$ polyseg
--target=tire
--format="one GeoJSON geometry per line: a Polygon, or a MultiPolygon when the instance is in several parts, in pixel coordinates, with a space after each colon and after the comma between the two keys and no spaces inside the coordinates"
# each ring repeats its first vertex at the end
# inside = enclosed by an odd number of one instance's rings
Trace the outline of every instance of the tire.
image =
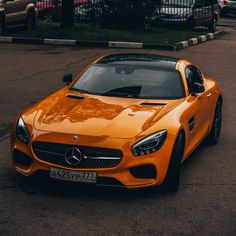
{"type": "Polygon", "coordinates": [[[220,16],[224,16],[227,15],[227,10],[224,8],[223,8],[220,13],[220,16]]]}
{"type": "Polygon", "coordinates": [[[167,172],[166,177],[161,187],[164,191],[170,192],[174,192],[173,193],[178,191],[180,183],[180,176],[181,162],[184,150],[184,134],[181,132],[178,136],[174,146],[172,154],[170,160],[169,166],[167,172]]]}
{"type": "Polygon", "coordinates": [[[35,183],[33,176],[25,176],[17,172],[16,175],[16,180],[19,185],[24,192],[31,195],[36,193],[34,189],[35,183]]]}
{"type": "Polygon", "coordinates": [[[223,99],[219,98],[216,105],[215,113],[213,122],[211,130],[207,138],[207,142],[210,144],[214,145],[218,143],[219,141],[220,136],[221,132],[222,120],[222,100],[223,99]]]}
{"type": "Polygon", "coordinates": [[[30,31],[34,29],[36,24],[35,16],[35,12],[32,10],[30,10],[27,15],[26,21],[25,22],[25,26],[26,30],[30,31]]]}
{"type": "Polygon", "coordinates": [[[3,35],[5,32],[5,20],[4,16],[1,16],[0,14],[0,35],[3,35]]]}
{"type": "Polygon", "coordinates": [[[214,17],[211,21],[208,27],[209,31],[214,33],[216,31],[217,19],[214,17]]]}
{"type": "Polygon", "coordinates": [[[190,17],[187,21],[187,28],[190,30],[194,30],[196,23],[194,18],[192,17],[190,17]]]}

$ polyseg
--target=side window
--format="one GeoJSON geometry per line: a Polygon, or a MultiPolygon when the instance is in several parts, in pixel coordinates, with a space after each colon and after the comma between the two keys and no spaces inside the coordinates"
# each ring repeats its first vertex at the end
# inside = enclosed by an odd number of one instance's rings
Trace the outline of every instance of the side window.
{"type": "Polygon", "coordinates": [[[193,85],[194,83],[198,83],[203,84],[203,78],[202,74],[199,70],[199,69],[194,66],[189,66],[187,67],[186,67],[185,71],[185,75],[187,80],[188,90],[189,88],[189,93],[192,94],[193,92],[193,85]]]}
{"type": "Polygon", "coordinates": [[[205,6],[213,6],[214,4],[214,0],[206,0],[205,2],[205,6]]]}
{"type": "Polygon", "coordinates": [[[203,76],[201,72],[197,67],[193,66],[191,66],[192,71],[193,69],[194,77],[194,84],[196,82],[202,84],[204,83],[203,76]]]}
{"type": "Polygon", "coordinates": [[[194,5],[195,8],[200,8],[204,7],[205,3],[204,5],[204,0],[196,0],[195,4],[194,5]]]}

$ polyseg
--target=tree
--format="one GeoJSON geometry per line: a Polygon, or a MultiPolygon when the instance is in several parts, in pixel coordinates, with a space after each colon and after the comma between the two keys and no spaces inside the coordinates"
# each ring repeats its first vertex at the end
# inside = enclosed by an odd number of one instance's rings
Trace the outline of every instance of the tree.
{"type": "Polygon", "coordinates": [[[133,29],[144,29],[150,22],[153,15],[161,4],[162,0],[88,0],[86,5],[85,5],[87,17],[96,15],[99,22],[102,27],[114,28],[133,29]]]}
{"type": "Polygon", "coordinates": [[[74,0],[62,0],[62,5],[61,22],[61,26],[65,28],[70,28],[74,26],[74,22],[75,8],[74,0]]]}

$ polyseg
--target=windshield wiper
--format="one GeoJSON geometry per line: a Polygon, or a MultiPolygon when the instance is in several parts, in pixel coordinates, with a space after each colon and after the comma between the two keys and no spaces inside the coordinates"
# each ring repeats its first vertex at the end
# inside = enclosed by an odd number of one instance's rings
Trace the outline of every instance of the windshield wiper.
{"type": "Polygon", "coordinates": [[[123,97],[138,98],[142,88],[142,86],[129,86],[125,87],[122,87],[110,90],[102,94],[104,96],[116,96],[123,97]]]}

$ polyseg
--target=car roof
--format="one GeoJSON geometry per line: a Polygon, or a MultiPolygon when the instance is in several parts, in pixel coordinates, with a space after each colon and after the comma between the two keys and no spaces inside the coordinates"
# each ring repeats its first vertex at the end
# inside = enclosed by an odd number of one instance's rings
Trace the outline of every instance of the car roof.
{"type": "Polygon", "coordinates": [[[139,53],[141,54],[111,54],[107,56],[104,57],[96,62],[96,64],[117,64],[132,65],[149,66],[168,69],[175,69],[177,63],[180,59],[178,58],[165,56],[154,54],[143,54],[139,53]]]}

